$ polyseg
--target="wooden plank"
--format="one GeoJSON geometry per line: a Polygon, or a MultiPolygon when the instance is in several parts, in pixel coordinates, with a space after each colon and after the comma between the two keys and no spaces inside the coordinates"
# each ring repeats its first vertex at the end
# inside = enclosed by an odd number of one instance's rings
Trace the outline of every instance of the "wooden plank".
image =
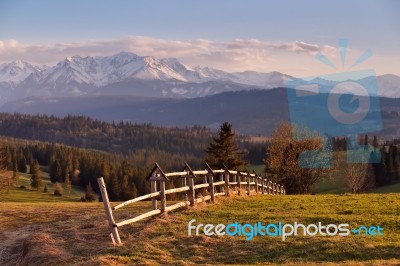
{"type": "Polygon", "coordinates": [[[159,191],[157,192],[156,192],[145,195],[129,200],[118,205],[114,207],[113,206],[113,210],[116,210],[122,207],[135,202],[141,201],[146,199],[153,198],[157,197],[161,195],[161,192],[159,191]]]}
{"type": "Polygon", "coordinates": [[[196,170],[198,171],[194,171],[192,172],[196,175],[204,175],[208,174],[208,171],[206,170],[196,170]]]}
{"type": "Polygon", "coordinates": [[[168,212],[179,208],[186,207],[190,205],[190,201],[183,201],[185,202],[180,202],[170,206],[166,207],[166,211],[168,212]]]}
{"type": "Polygon", "coordinates": [[[235,182],[231,182],[228,184],[233,185],[237,185],[239,183],[235,182]]]}
{"type": "Polygon", "coordinates": [[[225,192],[218,192],[220,193],[216,193],[213,195],[218,196],[225,195],[225,192]]]}
{"type": "Polygon", "coordinates": [[[219,170],[213,170],[213,173],[225,173],[225,170],[221,169],[219,170]]]}
{"type": "Polygon", "coordinates": [[[177,172],[165,173],[165,176],[170,177],[179,176],[183,176],[188,175],[188,172],[184,171],[180,172],[177,172]]]}
{"type": "Polygon", "coordinates": [[[217,181],[219,182],[214,182],[214,186],[217,186],[225,184],[225,181],[217,181]]]}
{"type": "Polygon", "coordinates": [[[162,213],[160,209],[156,209],[140,215],[130,219],[117,223],[117,227],[119,227],[132,223],[136,222],[149,217],[162,213]]]}
{"type": "Polygon", "coordinates": [[[109,226],[110,232],[112,236],[112,240],[115,245],[120,245],[122,244],[116,225],[115,227],[115,222],[112,214],[112,210],[110,204],[106,188],[103,178],[101,177],[102,178],[98,178],[98,182],[102,198],[105,211],[109,226]]]}
{"type": "Polygon", "coordinates": [[[188,186],[183,187],[177,188],[165,190],[165,193],[166,195],[169,194],[177,193],[190,190],[190,187],[188,186]]]}
{"type": "Polygon", "coordinates": [[[198,198],[195,200],[197,204],[198,203],[204,202],[211,199],[211,196],[209,195],[205,196],[200,198],[198,198]]]}
{"type": "Polygon", "coordinates": [[[209,184],[207,183],[205,184],[198,184],[194,186],[194,189],[207,188],[209,187],[209,184]]]}

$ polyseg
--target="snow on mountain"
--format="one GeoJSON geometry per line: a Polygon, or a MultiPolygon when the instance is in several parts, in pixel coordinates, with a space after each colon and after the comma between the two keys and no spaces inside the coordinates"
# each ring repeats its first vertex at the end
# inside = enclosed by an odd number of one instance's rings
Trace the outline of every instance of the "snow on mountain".
{"type": "MultiPolygon", "coordinates": [[[[18,61],[0,65],[0,103],[32,96],[61,97],[88,95],[138,95],[148,97],[164,97],[191,98],[205,96],[227,91],[231,91],[255,89],[268,89],[285,86],[288,80],[293,80],[300,85],[310,83],[278,72],[263,73],[252,71],[230,73],[208,67],[189,67],[175,58],[158,59],[151,56],[141,56],[128,52],[122,52],[111,56],[89,56],[85,57],[77,56],[68,57],[52,67],[38,67],[22,61],[18,61]]],[[[387,97],[400,97],[399,87],[400,83],[400,77],[393,75],[378,76],[379,95],[387,97]]],[[[309,82],[316,83],[322,86],[330,86],[336,82],[318,78],[309,82]]],[[[362,82],[374,82],[369,78],[364,78],[362,82]]]]}
{"type": "Polygon", "coordinates": [[[33,73],[37,73],[43,70],[45,68],[41,67],[35,66],[23,61],[17,60],[19,61],[15,61],[8,64],[4,64],[0,65],[0,82],[4,82],[12,84],[17,84],[26,79],[29,75],[33,73]]]}

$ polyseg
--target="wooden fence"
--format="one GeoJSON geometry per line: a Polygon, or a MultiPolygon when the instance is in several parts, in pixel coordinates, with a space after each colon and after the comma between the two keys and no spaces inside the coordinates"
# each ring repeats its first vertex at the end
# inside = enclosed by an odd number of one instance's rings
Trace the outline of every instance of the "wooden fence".
{"type": "Polygon", "coordinates": [[[186,163],[184,169],[180,172],[165,173],[156,162],[155,166],[149,175],[146,180],[150,181],[151,193],[126,201],[115,206],[111,207],[103,177],[98,178],[98,181],[112,240],[115,245],[121,245],[122,243],[118,232],[118,228],[141,220],[150,217],[163,214],[176,209],[188,206],[194,206],[198,203],[208,201],[215,202],[215,197],[223,195],[228,196],[234,194],[240,195],[244,192],[248,195],[259,193],[271,195],[282,194],[286,194],[284,186],[278,184],[252,173],[226,169],[221,169],[213,170],[207,165],[206,169],[193,171],[186,163]],[[151,199],[152,205],[152,210],[132,218],[118,222],[114,221],[113,212],[127,205],[149,199],[151,199]],[[180,193],[183,201],[167,206],[167,195],[180,193]],[[172,181],[169,178],[180,178],[182,186],[177,188],[170,189],[166,189],[166,182],[172,181]]]}

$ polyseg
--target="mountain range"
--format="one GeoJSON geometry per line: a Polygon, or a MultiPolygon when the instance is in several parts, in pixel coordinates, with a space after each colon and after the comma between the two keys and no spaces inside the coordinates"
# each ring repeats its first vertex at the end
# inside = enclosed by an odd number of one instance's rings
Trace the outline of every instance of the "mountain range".
{"type": "MultiPolygon", "coordinates": [[[[307,89],[307,85],[317,84],[321,92],[339,82],[318,78],[307,81],[277,72],[261,73],[250,71],[231,73],[206,67],[198,67],[192,68],[183,64],[174,58],[159,59],[149,56],[139,56],[132,53],[123,52],[112,56],[102,57],[83,57],[77,56],[69,57],[52,67],[44,66],[37,66],[21,61],[0,65],[0,111],[64,116],[70,114],[84,115],[107,121],[128,121],[138,123],[150,123],[166,126],[204,125],[216,129],[223,121],[230,121],[240,133],[254,135],[269,135],[277,124],[282,121],[289,121],[287,91],[283,86],[292,83],[307,89]]],[[[384,127],[378,135],[388,138],[399,136],[400,112],[400,77],[388,74],[376,77],[369,76],[357,81],[364,86],[377,82],[384,127]]],[[[326,107],[326,103],[317,103],[307,107],[318,118],[318,113],[326,107]]]]}
{"type": "MultiPolygon", "coordinates": [[[[78,56],[69,57],[52,67],[44,66],[36,66],[23,61],[17,61],[0,65],[0,104],[33,96],[48,97],[104,96],[126,95],[133,96],[164,98],[194,98],[217,94],[222,92],[261,89],[262,90],[285,86],[287,81],[294,81],[301,85],[311,83],[279,72],[262,73],[250,71],[231,73],[207,67],[190,67],[173,58],[159,59],[149,56],[139,56],[132,53],[122,52],[111,56],[82,57],[78,56]]],[[[379,90],[379,96],[396,98],[400,98],[400,77],[393,75],[383,75],[377,77],[379,90]]],[[[319,78],[310,81],[325,86],[336,82],[319,78]]],[[[370,77],[366,77],[364,82],[369,82],[370,77]]]]}

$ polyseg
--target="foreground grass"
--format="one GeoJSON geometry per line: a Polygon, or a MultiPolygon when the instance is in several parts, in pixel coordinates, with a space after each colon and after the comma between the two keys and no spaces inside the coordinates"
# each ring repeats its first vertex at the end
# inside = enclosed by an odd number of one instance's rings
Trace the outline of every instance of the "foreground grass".
{"type": "MultiPolygon", "coordinates": [[[[103,265],[140,264],[153,265],[258,264],[316,264],[323,263],[355,265],[400,265],[400,202],[398,194],[369,194],[363,195],[269,196],[265,195],[220,198],[216,204],[201,204],[196,207],[172,213],[165,217],[147,220],[143,222],[125,226],[119,229],[124,246],[118,247],[112,246],[108,233],[102,203],[0,203],[0,265],[30,264],[37,265],[103,265]],[[187,236],[187,224],[192,219],[196,219],[196,224],[201,223],[225,224],[237,221],[241,223],[270,222],[292,223],[296,221],[306,224],[321,222],[325,224],[332,223],[349,223],[351,227],[366,225],[379,225],[384,228],[384,236],[374,237],[357,236],[339,237],[291,237],[284,241],[277,237],[257,237],[247,242],[244,237],[187,236]]],[[[150,208],[149,202],[144,202],[116,212],[117,221],[136,215],[150,208]]]]}

